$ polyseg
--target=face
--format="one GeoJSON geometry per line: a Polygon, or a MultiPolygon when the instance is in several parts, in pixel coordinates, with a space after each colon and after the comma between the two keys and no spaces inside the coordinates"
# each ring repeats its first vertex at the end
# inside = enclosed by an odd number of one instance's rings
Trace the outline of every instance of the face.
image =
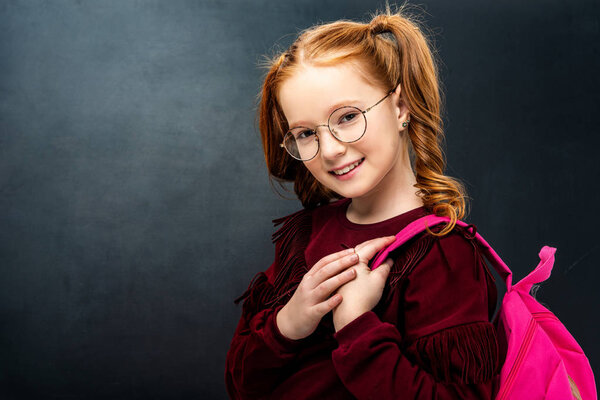
{"type": "MultiPolygon", "coordinates": [[[[399,86],[395,92],[366,113],[367,127],[365,134],[357,141],[350,143],[339,142],[324,125],[316,130],[320,146],[318,154],[311,160],[303,161],[304,165],[320,183],[346,198],[364,198],[389,195],[395,188],[399,187],[408,170],[412,175],[407,149],[401,136],[406,129],[401,124],[408,119],[408,110],[399,100],[399,86]],[[343,175],[337,175],[333,170],[340,170],[359,161],[358,166],[343,175]]],[[[309,66],[305,67],[281,85],[278,95],[279,101],[290,127],[301,126],[313,128],[317,125],[326,124],[331,111],[342,106],[355,106],[364,111],[385,96],[387,91],[371,85],[349,63],[334,66],[322,67],[309,66]]]]}

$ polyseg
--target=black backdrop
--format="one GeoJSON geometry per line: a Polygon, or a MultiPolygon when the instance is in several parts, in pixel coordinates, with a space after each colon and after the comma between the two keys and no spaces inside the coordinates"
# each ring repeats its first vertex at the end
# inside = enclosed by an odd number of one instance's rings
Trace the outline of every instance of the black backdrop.
{"type": "MultiPolygon", "coordinates": [[[[0,16],[0,397],[8,399],[149,398],[224,398],[224,358],[241,311],[231,301],[244,291],[253,275],[272,263],[271,220],[299,209],[299,201],[277,197],[268,183],[254,116],[262,72],[256,65],[276,42],[287,48],[297,31],[315,23],[343,18],[364,19],[383,2],[363,0],[285,1],[28,1],[2,1],[0,16]]],[[[511,267],[517,280],[537,264],[541,246],[558,247],[553,275],[542,287],[538,297],[560,317],[586,351],[597,374],[600,370],[597,280],[599,179],[598,101],[600,97],[600,9],[598,1],[537,1],[423,1],[421,15],[435,32],[447,102],[446,122],[448,174],[463,179],[473,200],[468,218],[511,267]]]]}

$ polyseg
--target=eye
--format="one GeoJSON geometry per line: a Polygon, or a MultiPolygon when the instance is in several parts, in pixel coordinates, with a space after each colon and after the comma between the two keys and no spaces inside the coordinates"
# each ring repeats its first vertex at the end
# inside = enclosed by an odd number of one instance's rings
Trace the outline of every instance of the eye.
{"type": "Polygon", "coordinates": [[[308,129],[303,129],[295,132],[293,134],[296,140],[304,140],[310,138],[313,134],[314,136],[314,132],[308,129]]]}
{"type": "Polygon", "coordinates": [[[343,124],[353,122],[357,119],[357,115],[360,113],[353,111],[345,113],[340,119],[339,118],[338,124],[343,124]]]}

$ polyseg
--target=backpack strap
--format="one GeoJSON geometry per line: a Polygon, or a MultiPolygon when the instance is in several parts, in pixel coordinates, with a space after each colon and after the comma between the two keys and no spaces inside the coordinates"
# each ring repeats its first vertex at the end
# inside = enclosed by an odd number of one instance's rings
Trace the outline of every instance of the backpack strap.
{"type": "MultiPolygon", "coordinates": [[[[416,235],[426,230],[427,227],[431,228],[442,223],[451,221],[449,217],[442,217],[431,214],[420,218],[410,223],[396,235],[396,240],[388,246],[378,252],[375,256],[370,269],[375,269],[385,260],[389,253],[409,240],[416,235]]],[[[485,257],[493,266],[505,283],[507,292],[512,288],[512,272],[488,243],[483,238],[479,233],[475,232],[475,236],[485,257]]],[[[551,274],[547,269],[547,263],[543,259],[539,267],[530,274],[532,282],[545,275],[545,279],[551,274]]],[[[456,224],[468,229],[469,225],[460,220],[456,220],[456,224]]],[[[540,252],[540,257],[550,255],[542,249],[540,252]]],[[[528,278],[529,276],[518,283],[520,284],[528,278]]],[[[528,284],[529,280],[523,285],[528,284]]],[[[550,270],[552,265],[550,262],[550,270]]]]}
{"type": "Polygon", "coordinates": [[[556,248],[548,246],[543,246],[538,255],[539,255],[540,261],[536,268],[524,278],[514,285],[513,288],[522,291],[529,294],[533,285],[544,281],[549,278],[554,264],[556,248]]]}

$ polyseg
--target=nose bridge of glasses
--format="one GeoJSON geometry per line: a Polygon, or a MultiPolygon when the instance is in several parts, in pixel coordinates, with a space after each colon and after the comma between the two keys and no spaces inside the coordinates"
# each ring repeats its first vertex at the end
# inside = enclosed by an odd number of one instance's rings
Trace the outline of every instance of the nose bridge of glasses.
{"type": "Polygon", "coordinates": [[[317,132],[319,127],[327,127],[329,130],[329,125],[327,124],[319,124],[321,125],[316,125],[314,129],[315,132],[317,132]]]}
{"type": "Polygon", "coordinates": [[[329,124],[319,124],[321,125],[316,125],[314,129],[313,130],[315,133],[315,137],[318,142],[321,138],[318,134],[318,128],[321,127],[326,127],[325,131],[329,132],[333,139],[338,142],[340,141],[336,136],[334,133],[330,128],[329,124]]]}

